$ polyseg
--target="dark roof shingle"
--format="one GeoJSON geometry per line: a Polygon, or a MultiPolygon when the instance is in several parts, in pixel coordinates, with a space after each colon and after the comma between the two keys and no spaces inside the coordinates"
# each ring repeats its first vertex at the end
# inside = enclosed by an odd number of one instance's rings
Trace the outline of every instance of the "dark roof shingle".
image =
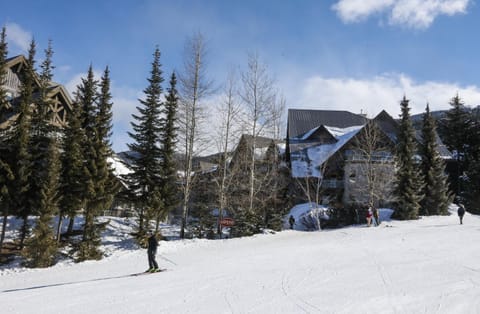
{"type": "Polygon", "coordinates": [[[298,109],[288,109],[288,137],[293,138],[301,136],[310,130],[321,125],[331,126],[332,127],[345,128],[353,126],[357,126],[365,124],[367,120],[364,116],[346,111],[324,110],[298,109]]]}

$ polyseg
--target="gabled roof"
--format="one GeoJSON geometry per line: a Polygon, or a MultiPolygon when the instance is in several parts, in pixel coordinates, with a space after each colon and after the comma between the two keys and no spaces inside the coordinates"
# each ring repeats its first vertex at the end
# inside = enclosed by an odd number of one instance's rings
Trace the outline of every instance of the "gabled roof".
{"type": "Polygon", "coordinates": [[[392,142],[396,143],[398,134],[398,122],[392,117],[384,110],[382,110],[376,117],[371,120],[380,128],[380,129],[392,142]]]}
{"type": "Polygon", "coordinates": [[[69,93],[64,86],[58,83],[52,82],[51,82],[48,93],[48,97],[52,97],[57,94],[60,94],[63,98],[66,104],[69,107],[70,111],[73,107],[73,101],[70,96],[69,93]]]}
{"type": "Polygon", "coordinates": [[[367,120],[364,116],[346,111],[324,110],[298,109],[288,109],[288,138],[302,137],[307,132],[321,125],[340,128],[347,128],[347,127],[364,125],[367,120]]]}
{"type": "Polygon", "coordinates": [[[324,125],[319,125],[321,126],[316,127],[313,129],[308,131],[300,138],[298,139],[303,140],[307,140],[318,137],[319,135],[323,135],[329,138],[332,142],[336,140],[334,136],[324,125]]]}
{"type": "Polygon", "coordinates": [[[292,177],[318,177],[322,176],[321,170],[320,166],[349,142],[364,126],[354,126],[345,128],[331,127],[324,127],[336,140],[336,142],[328,144],[310,146],[303,149],[306,158],[292,159],[291,169],[292,171],[292,177]]]}
{"type": "MultiPolygon", "coordinates": [[[[285,142],[281,140],[276,140],[271,138],[260,136],[256,136],[255,139],[255,144],[256,148],[266,148],[268,147],[273,143],[277,144],[285,142]]],[[[240,141],[241,141],[243,137],[243,140],[245,140],[247,145],[251,147],[253,144],[253,136],[249,134],[242,134],[240,141]]]]}
{"type": "MultiPolygon", "coordinates": [[[[19,65],[20,68],[26,65],[28,61],[27,60],[25,56],[21,55],[19,55],[9,58],[7,58],[5,64],[7,69],[12,68],[17,65],[19,65]]],[[[41,85],[40,84],[39,80],[37,76],[38,75],[34,75],[34,79],[37,86],[41,85]]]]}
{"type": "MultiPolygon", "coordinates": [[[[13,99],[11,101],[10,111],[7,115],[5,121],[0,121],[0,129],[3,129],[9,126],[18,116],[14,108],[18,103],[20,96],[19,88],[21,87],[22,76],[21,74],[28,61],[22,54],[6,59],[5,66],[7,70],[7,75],[11,78],[5,82],[7,88],[14,91],[13,99]]],[[[62,125],[66,124],[66,114],[70,112],[73,108],[74,103],[65,87],[58,83],[48,82],[47,97],[55,101],[51,105],[51,109],[54,113],[54,117],[51,121],[55,124],[62,125]],[[63,109],[67,109],[64,112],[63,109]]],[[[34,86],[33,95],[34,103],[40,96],[40,79],[38,74],[34,72],[34,86]]]]}
{"type": "Polygon", "coordinates": [[[26,60],[25,56],[21,55],[16,55],[18,56],[15,56],[8,58],[5,60],[7,67],[10,67],[20,62],[26,62],[26,60]]]}

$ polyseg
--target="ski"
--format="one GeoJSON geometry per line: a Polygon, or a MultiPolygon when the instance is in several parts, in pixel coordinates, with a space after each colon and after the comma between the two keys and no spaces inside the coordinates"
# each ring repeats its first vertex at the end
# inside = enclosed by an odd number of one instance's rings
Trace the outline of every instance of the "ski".
{"type": "Polygon", "coordinates": [[[163,272],[167,270],[165,269],[158,269],[158,270],[151,272],[145,271],[147,272],[135,273],[134,273],[129,276],[136,276],[147,275],[163,272]]]}

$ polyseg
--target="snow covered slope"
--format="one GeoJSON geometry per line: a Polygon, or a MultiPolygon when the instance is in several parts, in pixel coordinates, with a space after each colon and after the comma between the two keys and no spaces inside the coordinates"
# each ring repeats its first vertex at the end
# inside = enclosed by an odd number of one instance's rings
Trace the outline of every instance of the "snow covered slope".
{"type": "MultiPolygon", "coordinates": [[[[316,232],[289,231],[228,240],[193,240],[161,242],[158,254],[159,264],[169,270],[163,273],[134,277],[128,275],[147,269],[147,258],[145,250],[135,248],[122,231],[110,232],[104,240],[108,256],[104,260],[74,264],[65,262],[48,269],[29,270],[20,268],[0,270],[0,313],[326,313],[480,313],[480,218],[466,214],[463,225],[459,225],[456,215],[444,217],[429,217],[407,222],[385,222],[379,227],[356,226],[342,229],[316,232]]],[[[114,220],[114,224],[120,224],[122,220],[114,220]]]]}

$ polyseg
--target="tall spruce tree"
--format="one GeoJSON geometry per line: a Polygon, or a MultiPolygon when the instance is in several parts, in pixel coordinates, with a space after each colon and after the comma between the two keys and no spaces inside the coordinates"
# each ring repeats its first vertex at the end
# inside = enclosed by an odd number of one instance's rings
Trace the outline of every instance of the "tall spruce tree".
{"type": "Polygon", "coordinates": [[[443,136],[444,142],[449,149],[453,154],[456,161],[456,167],[454,175],[451,175],[451,185],[452,189],[457,196],[461,196],[463,190],[461,177],[468,168],[468,154],[470,135],[472,135],[470,114],[458,94],[449,101],[451,107],[449,111],[447,111],[444,123],[445,130],[443,136]]]}
{"type": "Polygon", "coordinates": [[[161,183],[161,193],[164,210],[157,217],[156,226],[156,230],[158,229],[159,219],[163,219],[175,208],[178,202],[177,170],[175,156],[175,149],[177,142],[177,130],[178,132],[177,121],[178,95],[176,87],[177,83],[175,73],[172,73],[169,86],[163,111],[161,139],[161,167],[163,171],[161,183]]]}
{"type": "Polygon", "coordinates": [[[33,97],[35,85],[35,61],[36,45],[34,40],[32,40],[29,47],[28,59],[22,73],[23,78],[20,90],[20,103],[18,107],[17,117],[13,124],[13,130],[12,145],[13,153],[9,156],[13,159],[10,162],[12,169],[15,178],[12,185],[12,198],[15,202],[15,214],[23,220],[20,232],[20,246],[23,250],[24,241],[27,236],[29,231],[28,216],[33,214],[32,193],[30,182],[32,171],[31,155],[29,150],[30,138],[30,126],[32,105],[34,101],[33,97]]]}
{"type": "Polygon", "coordinates": [[[161,123],[160,118],[162,103],[160,99],[162,92],[161,84],[163,81],[160,60],[160,52],[157,46],[154,53],[154,57],[150,74],[150,78],[147,79],[149,84],[144,91],[145,96],[145,100],[139,99],[140,106],[137,106],[138,114],[133,114],[132,116],[136,122],[131,122],[133,132],[128,133],[134,142],[128,145],[131,152],[130,157],[133,172],[126,177],[138,215],[139,222],[137,236],[142,239],[148,227],[149,220],[155,216],[155,212],[160,209],[161,201],[161,197],[159,187],[160,180],[162,176],[161,161],[162,153],[159,146],[161,138],[161,123]]]}
{"type": "Polygon", "coordinates": [[[417,219],[420,207],[419,203],[422,198],[421,192],[422,188],[422,179],[419,174],[418,167],[415,160],[416,148],[415,131],[412,125],[409,110],[409,101],[405,96],[401,102],[401,112],[398,139],[397,152],[397,159],[398,169],[396,175],[396,184],[394,192],[396,199],[396,203],[394,217],[401,220],[417,219]]]}
{"type": "Polygon", "coordinates": [[[32,170],[31,188],[32,200],[35,204],[35,210],[38,218],[34,227],[32,237],[27,240],[24,255],[26,259],[26,265],[33,267],[44,267],[51,266],[54,262],[57,247],[54,235],[54,231],[52,219],[54,215],[58,214],[58,202],[59,192],[60,170],[59,148],[52,124],[50,105],[51,105],[51,100],[48,95],[48,91],[53,77],[52,68],[52,58],[53,52],[50,40],[48,46],[45,52],[45,59],[41,66],[41,72],[39,76],[39,97],[36,102],[35,110],[31,122],[31,142],[30,147],[31,151],[33,171],[32,170]]]}
{"type": "MultiPolygon", "coordinates": [[[[7,129],[0,129],[0,209],[2,213],[3,220],[2,225],[2,230],[0,236],[0,252],[2,249],[7,226],[7,221],[10,210],[11,202],[9,190],[9,187],[14,177],[8,160],[9,150],[9,144],[8,146],[9,139],[8,135],[9,133],[7,129]]],[[[6,67],[6,61],[8,53],[8,47],[6,39],[6,28],[3,26],[0,38],[0,125],[6,121],[10,105],[9,101],[7,97],[7,92],[5,88],[7,72],[6,67]]]]}
{"type": "Polygon", "coordinates": [[[470,131],[470,138],[472,139],[469,144],[469,160],[468,167],[466,170],[466,174],[465,178],[466,182],[464,190],[464,193],[462,193],[463,199],[458,201],[463,202],[467,210],[472,213],[476,214],[480,214],[480,142],[480,116],[472,114],[472,123],[470,131]]]}
{"type": "Polygon", "coordinates": [[[98,202],[96,198],[97,193],[96,189],[98,186],[95,181],[98,175],[96,143],[97,135],[97,105],[96,107],[98,82],[94,77],[92,65],[90,65],[86,78],[82,78],[82,83],[78,86],[76,95],[78,103],[82,107],[81,116],[81,124],[85,135],[82,142],[82,153],[84,160],[83,168],[84,166],[83,189],[82,194],[84,198],[84,218],[85,220],[82,239],[79,249],[77,260],[80,261],[91,259],[101,259],[102,253],[99,248],[101,240],[100,237],[100,231],[95,224],[99,211],[98,202]]]}
{"type": "Polygon", "coordinates": [[[439,153],[438,148],[436,129],[436,123],[430,112],[428,103],[423,117],[422,138],[422,143],[420,147],[421,159],[421,169],[425,184],[423,190],[424,197],[421,202],[420,215],[448,215],[448,206],[451,201],[451,197],[448,189],[447,176],[444,171],[445,165],[442,158],[439,153]]]}
{"type": "Polygon", "coordinates": [[[53,127],[51,121],[52,112],[50,108],[52,102],[48,95],[49,88],[53,77],[52,71],[54,68],[52,64],[53,49],[49,40],[48,47],[45,51],[45,58],[41,65],[41,71],[39,77],[39,81],[38,96],[35,100],[35,106],[33,107],[30,126],[30,139],[29,148],[31,157],[32,171],[30,182],[30,195],[32,204],[35,204],[35,211],[42,212],[38,207],[41,202],[43,185],[46,177],[48,176],[48,169],[47,165],[48,161],[48,152],[51,139],[53,135],[53,127]]]}
{"type": "Polygon", "coordinates": [[[75,216],[84,207],[85,199],[83,192],[84,185],[83,180],[86,176],[85,171],[82,145],[85,136],[81,124],[81,115],[82,107],[78,105],[74,105],[71,112],[67,117],[67,123],[63,130],[63,134],[61,162],[62,163],[61,172],[61,193],[62,197],[60,201],[60,210],[56,235],[57,241],[59,241],[62,228],[63,217],[67,217],[70,219],[69,228],[67,233],[71,233],[73,229],[75,216]]]}
{"type": "Polygon", "coordinates": [[[59,148],[56,136],[52,135],[49,139],[47,150],[45,169],[45,176],[40,187],[40,197],[37,211],[39,216],[33,229],[32,237],[26,240],[26,249],[24,255],[26,259],[26,265],[30,267],[48,267],[55,263],[57,248],[53,224],[53,218],[58,212],[59,196],[60,172],[61,166],[59,154],[59,148]]]}
{"type": "Polygon", "coordinates": [[[100,212],[110,209],[115,194],[118,189],[117,181],[113,173],[113,169],[108,159],[112,157],[113,153],[111,146],[110,139],[112,132],[112,116],[113,118],[112,108],[113,104],[110,89],[110,79],[108,66],[106,67],[100,82],[100,91],[98,97],[97,104],[98,110],[96,126],[96,139],[95,137],[96,155],[95,161],[96,167],[96,177],[94,178],[96,195],[95,198],[96,206],[100,212]]]}
{"type": "Polygon", "coordinates": [[[7,91],[4,87],[6,84],[7,75],[6,62],[8,54],[8,45],[6,39],[6,29],[4,26],[0,35],[0,125],[7,119],[6,115],[10,106],[9,102],[7,98],[7,91]]]}
{"type": "Polygon", "coordinates": [[[98,138],[102,143],[105,149],[109,151],[104,153],[112,153],[110,138],[112,134],[112,120],[113,116],[112,109],[113,105],[112,101],[112,97],[110,89],[110,71],[107,65],[104,71],[100,84],[100,91],[98,97],[98,105],[97,128],[98,138]]]}

